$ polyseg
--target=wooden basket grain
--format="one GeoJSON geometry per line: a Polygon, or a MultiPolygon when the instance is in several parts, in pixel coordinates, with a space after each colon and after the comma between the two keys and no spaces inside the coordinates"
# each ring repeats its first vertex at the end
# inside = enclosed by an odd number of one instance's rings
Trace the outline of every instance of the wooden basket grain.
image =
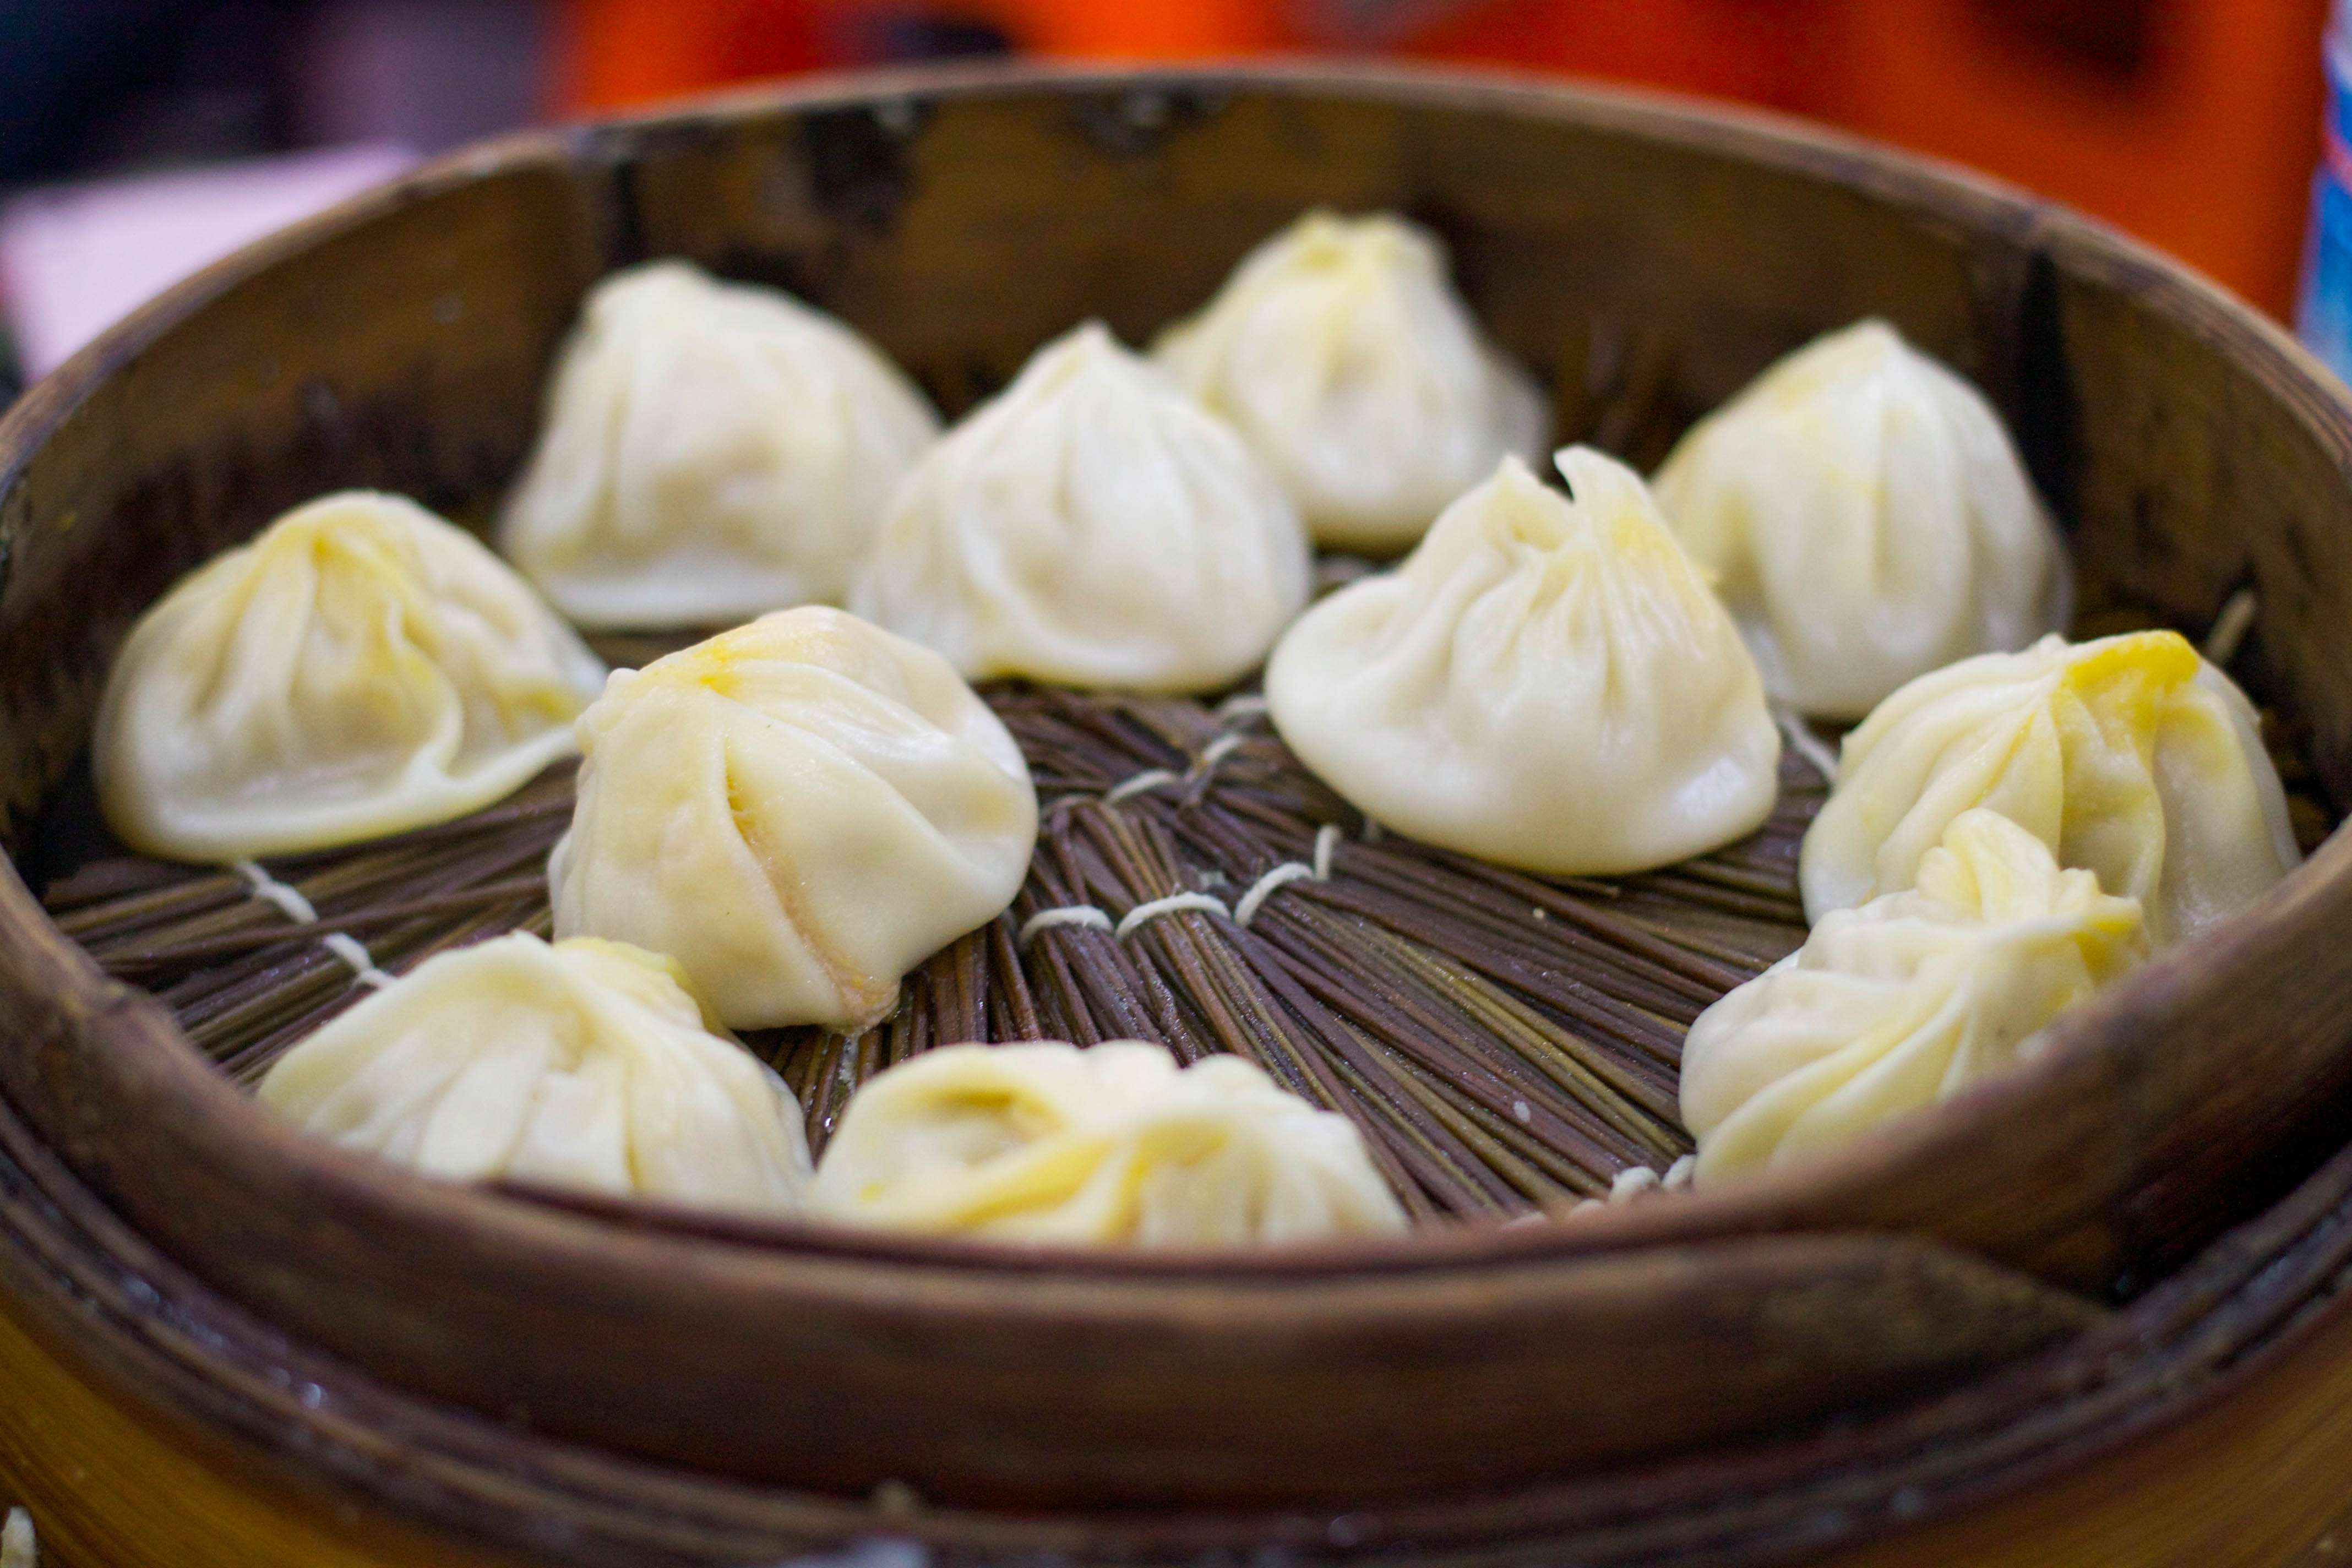
{"type": "Polygon", "coordinates": [[[2284,722],[2327,801],[2352,799],[2352,417],[2298,351],[2234,302],[2085,222],[1963,177],[1789,128],[1553,86],[1302,67],[1098,76],[988,69],[827,86],[499,144],[457,158],[226,263],[109,334],[0,421],[0,753],[16,872],[0,875],[0,1277],[55,1342],[382,1502],[536,1552],[530,1520],[553,1510],[580,1561],[641,1561],[661,1529],[676,1561],[717,1562],[894,1520],[845,1499],[913,1500],[941,1544],[1173,1552],[1322,1530],[1345,1518],[1421,1521],[1413,1539],[1635,1542],[1769,1555],[1840,1487],[1936,1499],[2100,1441],[2101,1423],[2180,1398],[2179,1367],[2251,1358],[2277,1329],[2268,1289],[2315,1303],[2333,1270],[2336,1131],[2352,1080],[2348,849],[2332,838],[2267,901],[2070,1018],[2035,1066],[1800,1174],[1555,1225],[1428,1227],[1396,1240],[1240,1257],[1092,1257],[710,1221],[652,1208],[443,1187],[313,1144],[260,1114],[146,994],[107,978],[26,892],[67,863],[58,813],[109,658],[133,616],[184,568],[319,489],[373,483],[465,513],[496,493],[529,440],[545,363],[585,287],[611,267],[663,253],[786,284],[866,329],[954,409],[1003,381],[1033,345],[1089,314],[1135,341],[1204,297],[1239,253],[1308,204],[1405,209],[1447,235],[1467,294],[1505,345],[1554,378],[1563,424],[1643,462],[1777,353],[1820,330],[1877,312],[1989,387],[2070,529],[2091,613],[2149,614],[2197,632],[2242,588],[2261,606],[2238,672],[2284,722]],[[1835,1411],[1917,1396],[2006,1363],[2019,1369],[1844,1437],[1765,1441],[1835,1411]],[[2026,1412],[2044,1420],[2040,1448],[1998,1438],[2026,1412]],[[1926,1444],[1950,1451],[1932,1479],[1902,1467],[1926,1444]],[[1062,1524],[1014,1527],[1010,1508],[1065,1510],[1062,1524]],[[2309,1177],[2297,1202],[2213,1247],[2309,1177]]]}

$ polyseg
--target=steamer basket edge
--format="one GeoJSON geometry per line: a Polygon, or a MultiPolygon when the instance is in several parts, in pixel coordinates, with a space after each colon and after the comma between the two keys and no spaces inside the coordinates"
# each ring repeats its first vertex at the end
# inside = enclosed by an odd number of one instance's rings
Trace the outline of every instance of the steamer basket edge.
{"type": "MultiPolygon", "coordinates": [[[[1577,1228],[1467,1235],[1394,1248],[1204,1267],[1182,1261],[1069,1269],[983,1250],[844,1241],[831,1250],[857,1299],[976,1274],[1009,1310],[1028,1291],[1042,1311],[1073,1310],[1075,1278],[1095,1279],[1082,1310],[1159,1317],[1149,1302],[1178,1277],[1241,1303],[1296,1273],[1392,1280],[1434,1273],[1475,1297],[1491,1268],[1576,1277],[1560,1260],[1590,1253],[1859,1223],[1925,1229],[2027,1268],[2081,1282],[2175,1259],[2310,1165],[2314,1147],[2287,1121],[2313,1127],[2344,1084],[2343,1038],[2326,1020],[2251,1018],[2240,989],[2247,973],[2297,973],[2319,996],[2343,979],[2325,936],[2346,901],[2341,845],[2332,841],[2279,897],[2079,1020],[2047,1064],[1807,1177],[1684,1206],[1647,1205],[1577,1228]],[[1957,1213],[1939,1170],[2002,1150],[2011,1186],[1957,1213]],[[2198,1065],[2239,1045],[2256,1068],[2219,1086],[2198,1065]],[[2215,1152],[2186,1167],[2151,1213],[2143,1197],[2185,1150],[2215,1152]],[[2211,1043],[2190,1062],[2163,1043],[2202,1034],[2211,1043]],[[2275,1154],[2278,1167],[2249,1180],[2245,1159],[2275,1154]]],[[[531,1255],[509,1282],[576,1280],[637,1247],[649,1274],[673,1266],[745,1279],[744,1314],[809,1300],[820,1264],[653,1230],[624,1239],[589,1223],[469,1193],[439,1190],[331,1154],[270,1126],[211,1077],[149,1005],[97,982],[84,958],[52,939],[13,877],[0,884],[0,909],[24,933],[0,955],[0,983],[35,1038],[0,1062],[0,1084],[46,1141],[164,1247],[309,1338],[434,1388],[472,1370],[416,1363],[435,1315],[420,1307],[395,1323],[366,1298],[460,1238],[492,1268],[531,1255]],[[155,1127],[163,1138],[133,1145],[114,1129],[155,1127]],[[343,1292],[333,1310],[316,1305],[321,1279],[343,1292]]],[[[1117,99],[1130,90],[1348,97],[1407,115],[1544,114],[1586,133],[1647,134],[1676,158],[1753,160],[1822,195],[1837,183],[1958,227],[1963,259],[1992,276],[1964,313],[2005,319],[1986,379],[2031,382],[2032,339],[2124,299],[2064,297],[2104,268],[2155,325],[2227,352],[2277,398],[2273,442],[2301,437],[2336,482],[2338,521],[2347,447],[2344,407],[2278,335],[2209,289],[2082,222],[1833,140],[1554,89],[1304,69],[1134,76],[965,72],[957,86],[822,87],[734,105],[740,121],[857,106],[887,91],[931,91],[944,106],[989,95],[1117,99]]],[[[532,180],[566,171],[539,200],[577,221],[557,251],[577,281],[621,258],[610,168],[628,165],[633,136],[655,144],[729,134],[689,116],[559,137],[526,137],[457,160],[226,265],[113,333],[0,424],[0,529],[50,527],[23,484],[41,442],[188,317],[369,223],[504,174],[532,180]]],[[[2190,623],[2209,615],[2231,583],[2160,571],[2132,585],[2190,623]]],[[[2294,519],[2253,574],[2293,622],[2294,519]]],[[[2347,710],[2339,700],[2313,718],[2318,760],[2337,779],[2347,710]]],[[[0,639],[27,638],[27,627],[0,601],[0,639]]],[[[2330,699],[2325,661],[2312,655],[2302,676],[2330,699]]],[[[87,647],[77,701],[104,664],[87,647]]],[[[1166,155],[1155,143],[1118,154],[1129,163],[1166,155]]],[[[27,711],[21,688],[6,704],[12,728],[27,711]]],[[[443,1284],[462,1312],[478,1305],[462,1287],[443,1284]]],[[[90,637],[119,636],[122,607],[90,637]]]]}
{"type": "MultiPolygon", "coordinates": [[[[319,1568],[544,1560],[551,1539],[571,1563],[732,1563],[892,1535],[925,1544],[944,1563],[1034,1559],[1184,1562],[1274,1545],[1309,1562],[1370,1554],[1397,1563],[1585,1563],[1635,1568],[1697,1552],[1707,1562],[1759,1564],[1834,1551],[1841,1568],[1884,1563],[2271,1564],[2341,1520],[2340,1436],[2352,1432],[2352,1312],[2329,1296],[2352,1248],[2352,1157],[2345,1157],[2103,1329],[1938,1399],[1755,1448],[1717,1449],[1529,1489],[1374,1505],[1006,1514],[926,1506],[911,1492],[857,1500],[735,1485],[584,1452],[406,1399],[285,1342],[193,1284],[96,1207],[92,1230],[69,1246],[72,1280],[26,1265],[65,1255],[10,1214],[0,1260],[0,1368],[39,1402],[0,1405],[0,1485],[14,1481],[71,1563],[161,1568],[319,1568]]],[[[93,1208],[49,1184],[69,1215],[93,1208]]],[[[28,1175],[0,1152],[0,1176],[28,1175]]]]}

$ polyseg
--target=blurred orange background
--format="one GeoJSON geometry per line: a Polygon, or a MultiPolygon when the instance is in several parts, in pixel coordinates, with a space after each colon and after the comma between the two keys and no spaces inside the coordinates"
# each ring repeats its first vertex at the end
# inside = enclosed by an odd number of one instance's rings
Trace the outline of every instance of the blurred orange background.
{"type": "Polygon", "coordinates": [[[977,0],[956,5],[886,5],[871,0],[566,0],[558,7],[558,113],[605,113],[710,88],[971,43],[1055,58],[1145,60],[1313,52],[1502,64],[1735,100],[1820,120],[1977,167],[2107,219],[2180,258],[2283,319],[2292,303],[2319,138],[2326,0],[977,0]]]}

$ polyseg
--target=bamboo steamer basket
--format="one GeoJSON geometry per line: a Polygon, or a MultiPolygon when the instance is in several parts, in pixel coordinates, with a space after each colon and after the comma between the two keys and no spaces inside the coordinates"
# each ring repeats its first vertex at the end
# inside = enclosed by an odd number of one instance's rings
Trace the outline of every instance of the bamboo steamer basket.
{"type": "Polygon", "coordinates": [[[60,1520],[70,1561],[729,1563],[889,1531],[959,1554],[1183,1558],[1271,1542],[1303,1554],[1762,1562],[1836,1543],[1971,1540],[1966,1506],[2002,1496],[2108,1544],[2185,1521],[2204,1560],[2225,1560],[2198,1512],[2063,1507],[2083,1475],[2174,1477],[2184,1498],[2267,1497],[2266,1530],[2318,1526],[2342,1488],[2299,1451],[2228,1495],[2229,1460],[2166,1446],[2166,1433],[2250,1429],[2247,1455],[2314,1412],[2351,1329],[2331,1304],[2352,1186],[2337,1129],[2352,1078],[2347,847],[2333,837],[2265,901],[2067,1018],[2034,1065],[1800,1173],[1555,1225],[1459,1227],[1248,1257],[1098,1257],[702,1220],[654,1208],[441,1186],[316,1144],[273,1122],[201,1058],[148,995],[107,979],[34,902],[109,658],[134,616],[183,571],[320,489],[371,483],[461,511],[497,493],[528,445],[549,356],[587,286],[617,265],[669,253],[788,286],[859,324],[955,410],[1008,377],[1032,346],[1091,314],[1135,342],[1205,297],[1241,252],[1307,205],[1400,208],[1442,229],[1481,318],[1571,406],[1609,375],[1641,378],[1668,423],[1600,433],[1639,462],[1789,345],[1864,314],[1884,315],[1989,389],[2069,530],[2086,597],[2200,631],[2241,588],[2257,595],[2256,633],[2234,669],[2286,725],[2333,807],[2352,790],[2352,664],[2334,637],[2352,605],[2352,424],[2340,394],[2281,335],[2210,287],[2086,221],[1947,170],[1753,118],[1511,79],[1302,67],[1081,74],[1003,68],[847,80],[485,146],[243,253],[156,302],[38,386],[0,423],[0,766],[14,863],[0,881],[0,1360],[57,1399],[58,1422],[0,1413],[0,1464],[60,1520]],[[122,1487],[123,1513],[72,1492],[78,1469],[122,1487]]]}

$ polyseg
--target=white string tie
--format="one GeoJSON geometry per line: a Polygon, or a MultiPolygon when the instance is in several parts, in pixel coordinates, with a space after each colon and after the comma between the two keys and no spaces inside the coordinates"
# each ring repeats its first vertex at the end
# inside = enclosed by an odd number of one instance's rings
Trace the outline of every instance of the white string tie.
{"type": "Polygon", "coordinates": [[[1181,775],[1166,769],[1151,769],[1138,773],[1114,786],[1100,797],[1105,804],[1114,804],[1149,790],[1181,781],[1181,775]]]}
{"type": "Polygon", "coordinates": [[[272,904],[297,924],[317,924],[319,918],[315,908],[299,889],[275,878],[257,862],[247,859],[235,862],[233,868],[247,883],[253,896],[272,904]]]}
{"type": "Polygon", "coordinates": [[[1302,880],[1325,881],[1329,878],[1334,853],[1342,835],[1337,826],[1326,825],[1317,830],[1312,862],[1287,861],[1272,868],[1253,884],[1234,908],[1233,916],[1238,925],[1247,929],[1271,894],[1286,885],[1302,880]]]}
{"type": "Polygon", "coordinates": [[[352,936],[340,932],[330,932],[320,937],[320,944],[350,968],[359,983],[375,989],[382,989],[394,984],[394,977],[376,966],[367,949],[352,936]]]}
{"type": "Polygon", "coordinates": [[[1183,773],[1164,768],[1144,770],[1109,788],[1100,797],[1104,804],[1114,804],[1153,789],[1193,780],[1210,773],[1223,759],[1246,742],[1247,737],[1234,731],[1214,737],[1200,752],[1183,773]]]}
{"type": "Polygon", "coordinates": [[[1250,925],[1265,902],[1274,892],[1294,881],[1319,879],[1313,867],[1304,862],[1289,861],[1274,867],[1253,884],[1235,905],[1233,913],[1235,922],[1245,929],[1250,925]]]}
{"type": "Polygon", "coordinates": [[[1111,931],[1115,925],[1107,911],[1091,905],[1057,906],[1038,911],[1023,923],[1017,936],[1017,945],[1025,951],[1044,931],[1061,927],[1081,927],[1111,931]]]}
{"type": "MultiPolygon", "coordinates": [[[[253,860],[234,861],[233,868],[247,881],[253,896],[273,905],[297,925],[315,925],[320,921],[314,905],[297,889],[278,879],[253,860]]],[[[395,978],[378,967],[365,946],[353,937],[342,932],[331,932],[320,935],[320,943],[353,973],[357,982],[378,990],[393,984],[395,978]]]]}
{"type": "Polygon", "coordinates": [[[1099,797],[1104,804],[1113,804],[1150,790],[1192,780],[1209,773],[1224,758],[1248,740],[1239,728],[1268,713],[1267,701],[1262,694],[1249,693],[1227,699],[1214,710],[1214,716],[1226,726],[1226,732],[1217,735],[1196,756],[1182,774],[1169,769],[1147,769],[1112,786],[1099,797]]]}
{"type": "Polygon", "coordinates": [[[1342,830],[1335,825],[1327,824],[1318,828],[1315,841],[1313,854],[1313,874],[1317,880],[1328,880],[1336,850],[1343,837],[1342,830]]]}
{"type": "Polygon", "coordinates": [[[1228,698],[1214,710],[1214,716],[1222,721],[1230,724],[1247,722],[1266,716],[1269,710],[1267,700],[1262,693],[1245,693],[1228,698]]]}
{"type": "Polygon", "coordinates": [[[1773,703],[1771,712],[1790,747],[1822,776],[1825,783],[1834,784],[1838,777],[1839,760],[1835,752],[1814,733],[1802,717],[1785,705],[1773,703]]]}
{"type": "Polygon", "coordinates": [[[1162,915],[1188,910],[1229,914],[1226,906],[1213,896],[1203,892],[1189,891],[1176,893],[1135,906],[1115,927],[1114,934],[1123,942],[1146,922],[1162,915]]]}
{"type": "Polygon", "coordinates": [[[39,1547],[34,1522],[23,1507],[12,1507],[7,1510],[4,1523],[0,1523],[0,1568],[38,1568],[39,1547]]]}
{"type": "Polygon", "coordinates": [[[1613,1180],[1607,1201],[1611,1204],[1624,1204],[1661,1186],[1661,1178],[1656,1171],[1645,1166],[1635,1166],[1619,1172],[1613,1180]]]}
{"type": "Polygon", "coordinates": [[[2226,666],[2234,658],[2253,622],[2258,607],[2256,595],[2252,588],[2240,588],[2225,602],[2206,638],[2201,652],[2207,660],[2218,667],[2226,666]]]}
{"type": "Polygon", "coordinates": [[[1245,742],[1248,738],[1237,732],[1229,732],[1220,736],[1209,743],[1200,753],[1194,770],[1196,773],[1204,773],[1213,768],[1223,758],[1245,742]]]}

